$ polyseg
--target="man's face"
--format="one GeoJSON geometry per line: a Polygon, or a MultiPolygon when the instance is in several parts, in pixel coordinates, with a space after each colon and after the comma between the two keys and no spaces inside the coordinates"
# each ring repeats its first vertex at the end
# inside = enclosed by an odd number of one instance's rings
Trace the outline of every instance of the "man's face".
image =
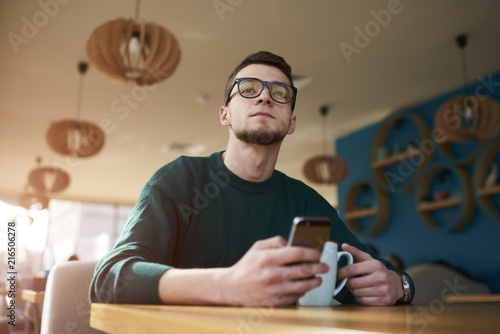
{"type": "MultiPolygon", "coordinates": [[[[227,106],[221,108],[220,115],[222,124],[230,127],[230,129],[238,139],[249,144],[268,145],[275,143],[281,142],[287,134],[294,133],[296,115],[292,115],[291,107],[291,103],[283,104],[275,102],[270,96],[267,85],[258,97],[252,98],[243,98],[238,92],[237,84],[235,85],[230,95],[232,98],[227,106]]],[[[277,81],[289,83],[284,73],[275,67],[258,64],[254,64],[244,68],[237,74],[236,78],[251,77],[270,82],[277,81]]]]}

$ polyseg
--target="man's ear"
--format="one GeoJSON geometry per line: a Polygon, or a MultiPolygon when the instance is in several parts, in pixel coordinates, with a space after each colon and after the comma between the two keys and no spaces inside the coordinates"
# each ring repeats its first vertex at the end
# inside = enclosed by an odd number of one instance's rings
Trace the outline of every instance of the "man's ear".
{"type": "Polygon", "coordinates": [[[292,134],[294,132],[296,124],[296,115],[292,115],[291,118],[289,127],[288,132],[288,134],[292,134]]]}
{"type": "Polygon", "coordinates": [[[230,126],[231,124],[229,115],[229,111],[227,106],[221,106],[220,109],[220,123],[225,126],[230,126]]]}

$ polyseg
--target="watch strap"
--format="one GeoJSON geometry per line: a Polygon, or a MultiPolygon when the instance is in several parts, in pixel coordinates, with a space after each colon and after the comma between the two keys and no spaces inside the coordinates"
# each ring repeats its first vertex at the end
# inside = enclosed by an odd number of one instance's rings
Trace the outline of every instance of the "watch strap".
{"type": "Polygon", "coordinates": [[[409,280],[406,275],[402,274],[403,273],[396,272],[398,275],[400,277],[403,291],[403,296],[396,302],[399,304],[404,304],[409,303],[409,302],[411,298],[411,288],[409,280]]]}

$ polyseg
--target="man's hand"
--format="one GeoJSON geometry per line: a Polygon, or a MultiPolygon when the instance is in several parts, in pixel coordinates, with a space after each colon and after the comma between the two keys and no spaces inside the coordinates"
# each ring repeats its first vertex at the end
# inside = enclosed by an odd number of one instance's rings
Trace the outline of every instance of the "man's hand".
{"type": "Polygon", "coordinates": [[[321,253],[315,249],[300,247],[286,247],[286,242],[281,235],[256,242],[236,264],[227,268],[178,269],[174,268],[166,270],[160,279],[158,286],[159,299],[165,304],[200,305],[224,305],[262,307],[273,307],[286,305],[294,303],[309,290],[321,285],[321,278],[314,275],[328,272],[329,268],[326,263],[319,263],[321,253]]]}
{"type": "Polygon", "coordinates": [[[403,297],[403,292],[401,280],[395,272],[390,270],[381,262],[373,258],[367,253],[347,244],[343,244],[342,249],[350,253],[357,262],[351,265],[346,266],[338,270],[337,278],[340,279],[347,277],[349,278],[346,285],[359,303],[366,305],[391,305],[395,304],[397,300],[403,297]]]}
{"type": "Polygon", "coordinates": [[[295,302],[309,290],[321,285],[321,277],[315,277],[316,274],[325,273],[329,270],[327,263],[319,263],[321,253],[315,249],[300,247],[286,247],[286,240],[280,236],[257,241],[238,262],[227,270],[221,277],[224,282],[223,300],[225,304],[257,307],[261,306],[270,307],[287,305],[295,302]]]}

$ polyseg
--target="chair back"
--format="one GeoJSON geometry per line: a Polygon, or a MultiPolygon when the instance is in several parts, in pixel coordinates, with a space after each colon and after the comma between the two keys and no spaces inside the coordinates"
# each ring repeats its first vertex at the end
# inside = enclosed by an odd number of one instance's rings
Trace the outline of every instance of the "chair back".
{"type": "Polygon", "coordinates": [[[490,293],[490,289],[487,284],[473,279],[457,270],[441,264],[421,264],[405,269],[412,279],[415,286],[415,296],[413,300],[413,304],[429,304],[433,302],[446,302],[448,298],[453,295],[470,294],[486,294],[490,293]]]}
{"type": "Polygon", "coordinates": [[[41,334],[68,333],[79,333],[84,334],[103,333],[90,327],[90,312],[89,289],[91,281],[97,261],[70,261],[68,262],[56,265],[51,270],[47,282],[43,306],[41,326],[41,334]]]}

